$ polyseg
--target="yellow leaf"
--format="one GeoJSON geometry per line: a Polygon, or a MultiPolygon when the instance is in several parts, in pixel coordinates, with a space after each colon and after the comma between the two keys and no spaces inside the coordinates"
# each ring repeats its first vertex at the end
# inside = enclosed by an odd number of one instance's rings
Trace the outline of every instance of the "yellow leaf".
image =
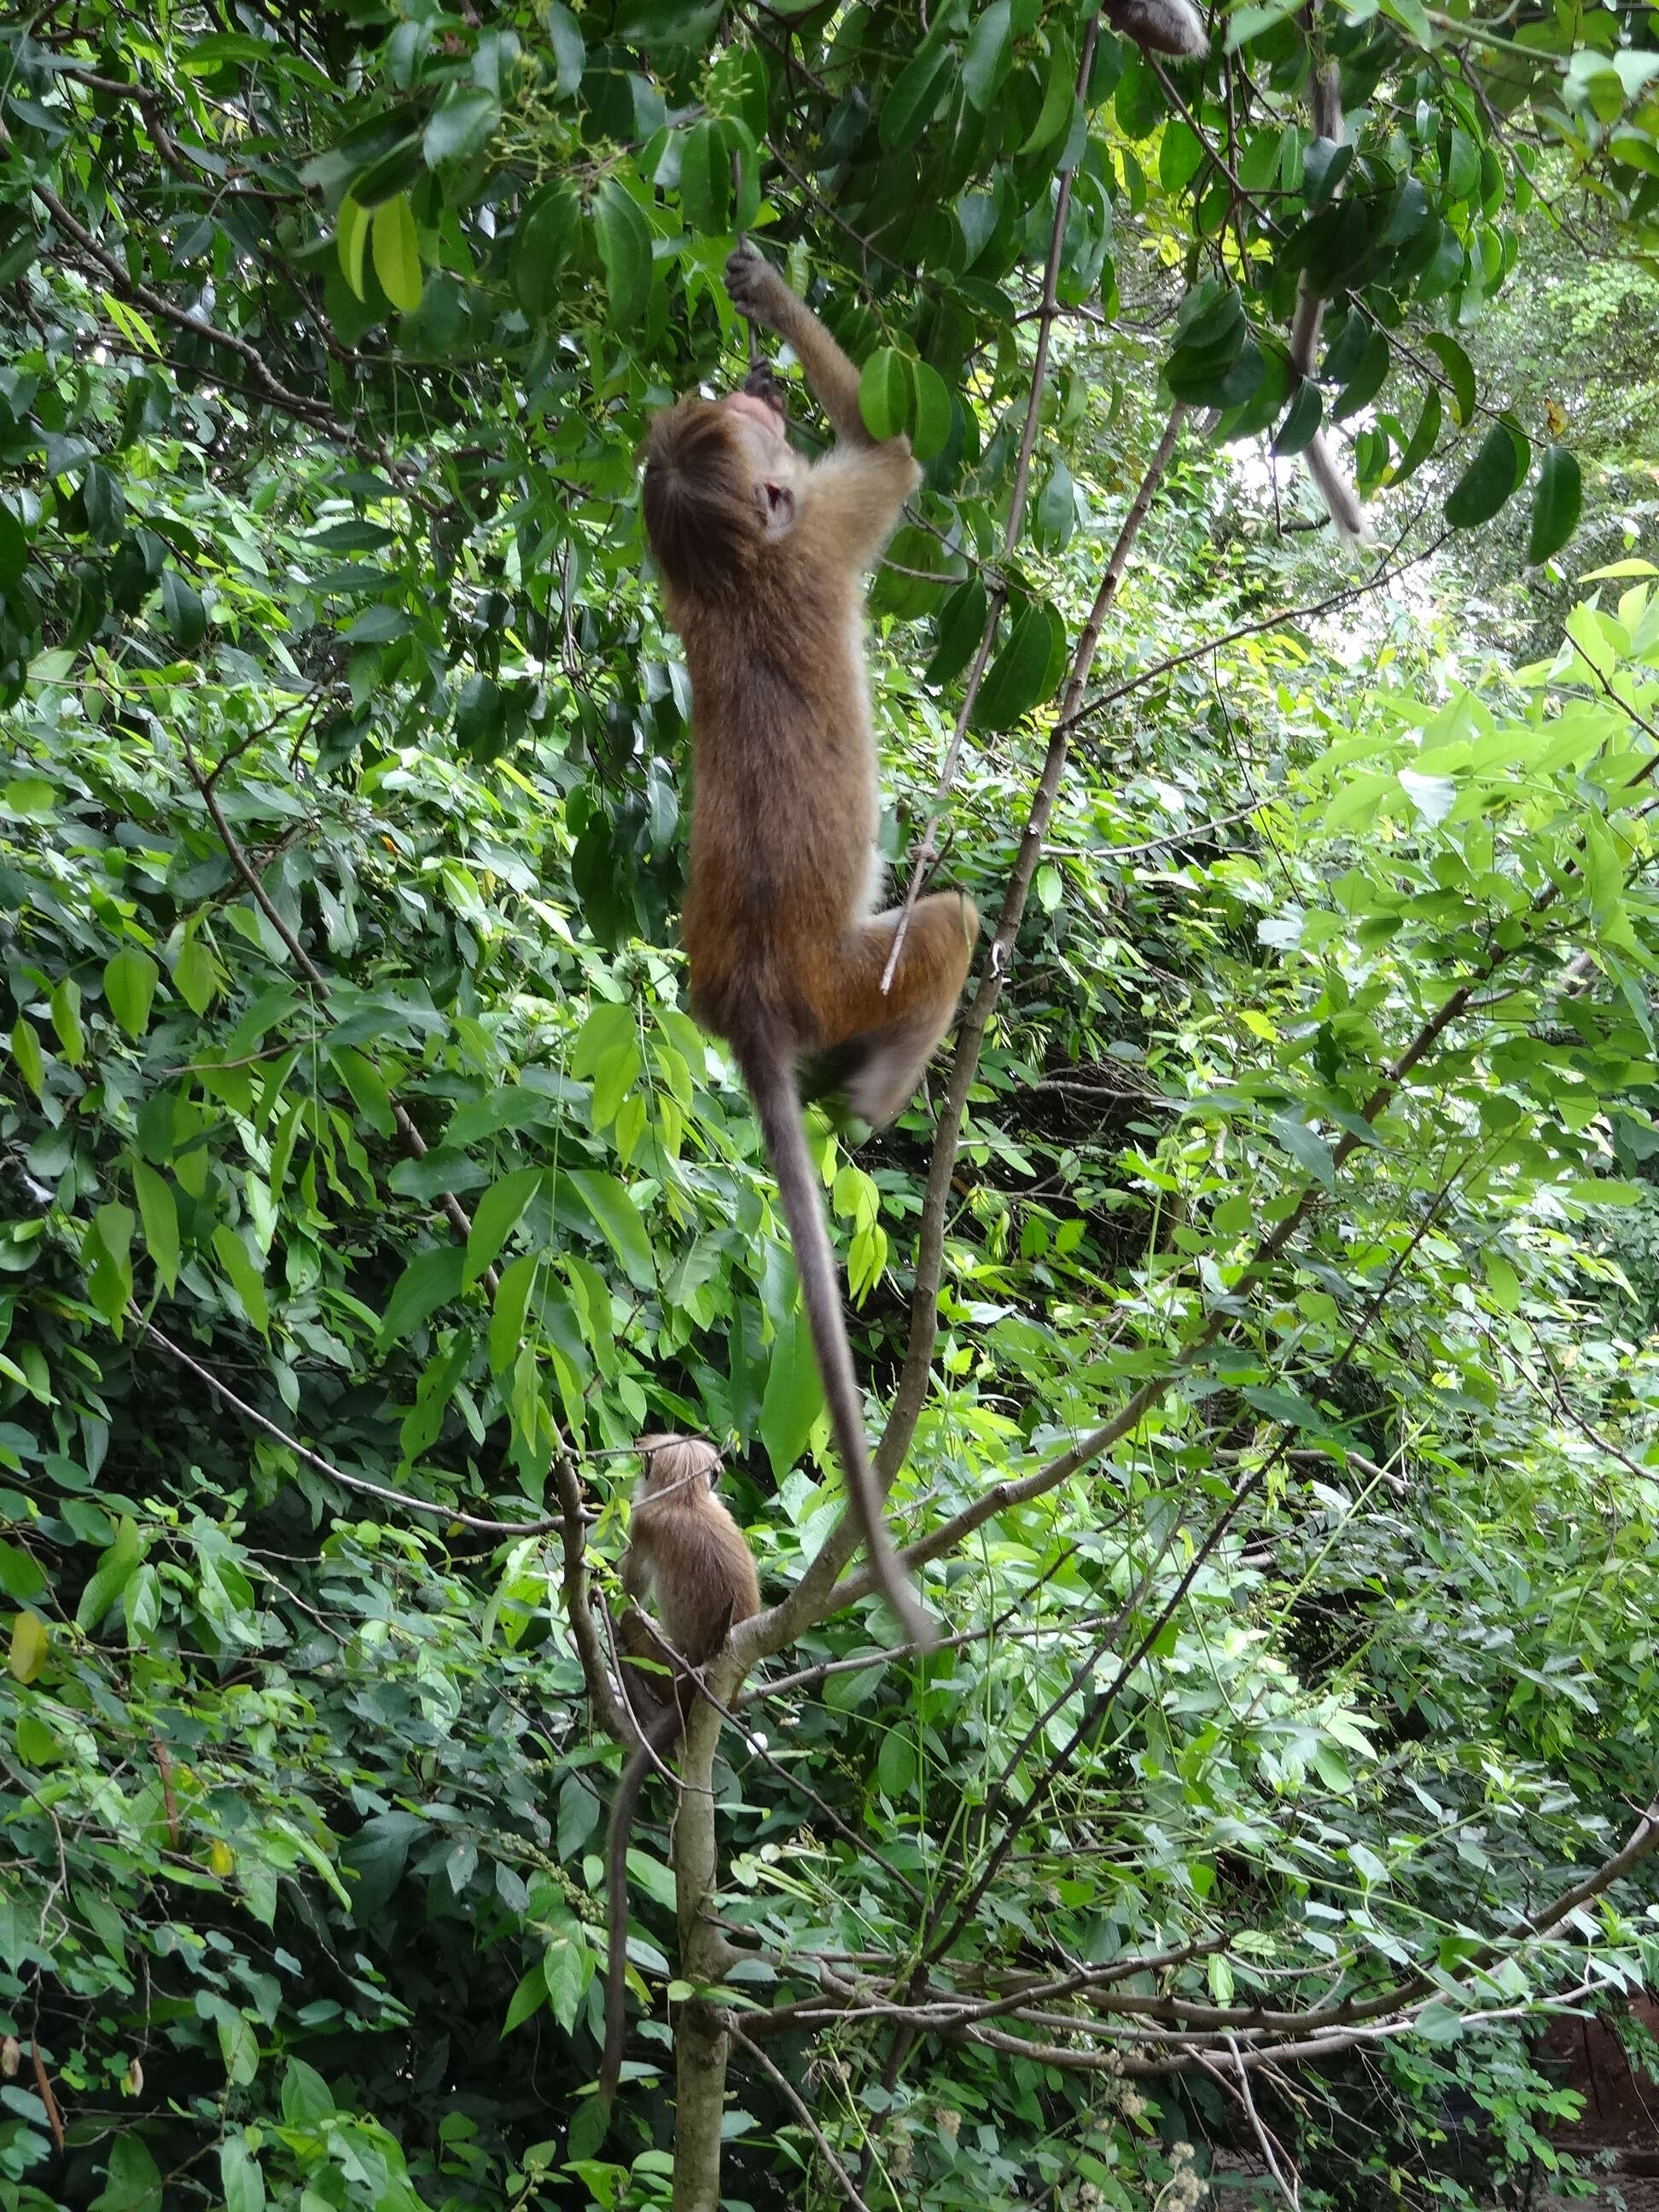
{"type": "Polygon", "coordinates": [[[12,1676],[21,1684],[33,1683],[40,1674],[49,1646],[50,1632],[46,1622],[35,1613],[27,1609],[15,1617],[8,1664],[12,1676]]]}

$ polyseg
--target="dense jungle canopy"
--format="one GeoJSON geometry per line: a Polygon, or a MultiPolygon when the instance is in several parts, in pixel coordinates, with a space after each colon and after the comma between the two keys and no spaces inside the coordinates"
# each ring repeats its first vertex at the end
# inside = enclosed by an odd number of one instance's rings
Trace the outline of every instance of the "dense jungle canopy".
{"type": "MultiPolygon", "coordinates": [[[[1492,2204],[1581,2186],[1548,2019],[1601,2013],[1656,2096],[1659,2052],[1626,2001],[1659,1979],[1659,14],[1640,0],[1212,0],[1205,58],[1148,52],[1088,1],[23,0],[0,26],[0,2209],[342,2212],[493,2208],[1045,2208],[1492,2204]],[[732,1065],[689,1017],[677,926],[686,870],[690,686],[642,538],[635,454],[653,410],[748,366],[720,271],[744,232],[860,362],[869,428],[909,434],[927,477],[872,581],[869,648],[895,897],[923,848],[986,917],[958,1024],[909,1109],[881,1137],[809,1112],[890,1517],[945,1640],[925,1658],[901,1647],[855,1557],[773,1180],[732,1065]],[[634,1836],[629,2063],[608,2132],[594,2093],[606,1932],[599,1855],[619,1765],[608,1629],[642,1432],[712,1438],[769,1604],[634,1836]],[[1339,539],[1306,473],[1316,431],[1364,500],[1364,542],[1339,539]],[[1291,356],[1297,295],[1327,301],[1314,375],[1291,356]],[[1310,86],[1336,70],[1345,134],[1315,131],[1310,86]]],[[[804,451],[825,434],[787,350],[777,357],[804,451]]]]}

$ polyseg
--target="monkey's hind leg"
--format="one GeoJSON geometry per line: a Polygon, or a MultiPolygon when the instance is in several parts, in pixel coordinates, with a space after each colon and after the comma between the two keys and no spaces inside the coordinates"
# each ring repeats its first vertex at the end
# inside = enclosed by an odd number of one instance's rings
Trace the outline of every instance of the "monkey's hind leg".
{"type": "Polygon", "coordinates": [[[915,1092],[926,1065],[950,1024],[969,969],[979,926],[977,908],[963,893],[943,890],[919,900],[911,915],[890,988],[884,994],[880,984],[902,910],[894,908],[860,924],[848,951],[844,971],[848,987],[835,1035],[826,1040],[854,1110],[873,1127],[882,1127],[899,1113],[915,1092]]]}

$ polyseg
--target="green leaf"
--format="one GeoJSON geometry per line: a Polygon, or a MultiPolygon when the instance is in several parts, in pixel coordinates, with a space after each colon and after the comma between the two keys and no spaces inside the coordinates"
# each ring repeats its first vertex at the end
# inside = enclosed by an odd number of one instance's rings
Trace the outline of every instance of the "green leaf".
{"type": "Polygon", "coordinates": [[[173,984],[191,1010],[199,1016],[206,1012],[218,990],[217,974],[211,952],[200,937],[188,930],[181,944],[173,968],[173,984]]]}
{"type": "Polygon", "coordinates": [[[1551,558],[1571,538],[1579,522],[1583,499],[1582,473],[1577,459],[1566,447],[1553,447],[1546,453],[1534,499],[1527,561],[1534,567],[1551,558]]]}
{"type": "Polygon", "coordinates": [[[538,194],[524,212],[515,231],[511,263],[514,286],[521,304],[531,319],[540,320],[550,313],[561,294],[557,279],[580,234],[580,210],[578,197],[568,184],[560,181],[538,194]]]}
{"type": "Polygon", "coordinates": [[[1274,1137],[1298,1164],[1313,1175],[1328,1192],[1334,1188],[1334,1161],[1328,1142],[1302,1121],[1288,1115],[1279,1114],[1270,1117],[1269,1126],[1274,1137]]]}
{"type": "Polygon", "coordinates": [[[509,2002],[501,2031],[503,2038],[531,2018],[549,2002],[549,1989],[539,1962],[522,1976],[509,2002]]]}
{"type": "Polygon", "coordinates": [[[112,471],[100,462],[88,463],[82,479],[82,498],[92,535],[105,544],[115,544],[121,536],[125,517],[125,501],[121,485],[112,471]]]}
{"type": "Polygon", "coordinates": [[[1511,1315],[1518,1310],[1520,1303],[1520,1284],[1516,1270],[1507,1258],[1495,1251],[1489,1251],[1484,1255],[1483,1266],[1486,1280],[1494,1304],[1500,1311],[1511,1315]]]}
{"type": "Polygon", "coordinates": [[[377,206],[372,216],[371,243],[374,271],[389,301],[402,312],[410,313],[420,305],[422,286],[419,248],[414,217],[405,192],[377,206]]]}
{"type": "Polygon", "coordinates": [[[859,397],[861,416],[872,437],[883,442],[901,434],[908,427],[915,403],[915,386],[909,362],[894,348],[879,348],[870,356],[860,375],[859,397]]]}
{"type": "Polygon", "coordinates": [[[569,1179],[599,1227],[634,1286],[642,1291],[654,1290],[658,1285],[654,1258],[641,1218],[629,1191],[616,1177],[592,1170],[569,1170],[569,1179]]]}
{"type": "Polygon", "coordinates": [[[159,971],[156,963],[145,953],[135,948],[126,948],[112,957],[103,970],[103,984],[106,1001],[123,1029],[136,1041],[146,1030],[159,971]]]}
{"type": "Polygon", "coordinates": [[[559,1916],[544,1955],[543,1973],[551,2008],[561,2027],[568,2035],[574,2032],[579,2006],[594,1972],[594,1958],[583,1938],[581,1924],[568,1909],[559,1916]]]}
{"type": "Polygon", "coordinates": [[[47,1587],[46,1577],[30,1553],[8,1541],[0,1539],[0,1590],[17,1603],[27,1602],[40,1595],[47,1587]]]}
{"type": "Polygon", "coordinates": [[[519,1353],[530,1291],[540,1255],[527,1252],[515,1257],[500,1274],[490,1324],[489,1345],[491,1373],[499,1376],[512,1367],[519,1353]]]}
{"type": "Polygon", "coordinates": [[[45,1060],[37,1033],[27,1017],[20,1014],[10,1032],[10,1048],[20,1073],[30,1090],[39,1098],[45,1095],[45,1060]]]}
{"type": "Polygon", "coordinates": [[[913,143],[926,129],[952,71],[952,55],[927,44],[915,54],[887,91],[878,120],[878,139],[884,152],[901,152],[913,143]]]}
{"type": "Polygon", "coordinates": [[[1022,155],[1047,148],[1065,131],[1072,118],[1078,64],[1071,46],[1062,31],[1053,33],[1048,82],[1037,119],[1019,149],[1022,155]]]}
{"type": "Polygon", "coordinates": [[[1500,422],[1491,428],[1473,460],[1462,475],[1447,500],[1444,511],[1448,525],[1454,529],[1476,528],[1494,517],[1516,489],[1516,446],[1509,428],[1500,422]]]}
{"type": "Polygon", "coordinates": [[[571,98],[580,88],[585,64],[585,46],[581,32],[571,10],[559,0],[545,0],[539,13],[556,59],[557,91],[562,98],[571,98]]]}
{"type": "Polygon", "coordinates": [[[9,502],[0,498],[0,591],[19,581],[27,563],[29,546],[27,538],[21,523],[9,502]]]}
{"type": "Polygon", "coordinates": [[[244,2137],[234,2135],[221,2144],[219,2156],[222,2194],[224,2199],[225,2212],[263,2212],[266,2199],[265,2185],[261,2165],[244,2137]]]}
{"type": "Polygon", "coordinates": [[[1455,341],[1443,332],[1430,332],[1423,341],[1445,369],[1449,381],[1454,414],[1459,427],[1467,427],[1473,418],[1476,402],[1476,382],[1474,369],[1466,353],[1455,341]]]}
{"type": "Polygon", "coordinates": [[[62,977],[52,992],[49,1008],[63,1054],[72,1066],[78,1066],[86,1055],[85,1035],[81,1018],[82,996],[79,986],[71,977],[62,977]]]}
{"type": "Polygon", "coordinates": [[[541,1182],[544,1171],[534,1166],[514,1172],[492,1185],[474,1211],[472,1232],[467,1245],[462,1279],[463,1289],[478,1280],[491,1265],[541,1182]]]}
{"type": "Polygon", "coordinates": [[[366,299],[362,264],[370,232],[370,212],[347,194],[341,203],[337,218],[336,246],[340,267],[353,294],[360,301],[366,299]]]}
{"type": "Polygon", "coordinates": [[[264,1336],[269,1334],[269,1311],[262,1273],[250,1256],[242,1237],[227,1224],[221,1223],[214,1229],[211,1245],[229,1279],[248,1322],[264,1336]]]}
{"type": "Polygon", "coordinates": [[[988,112],[1012,68],[1012,0],[993,0],[975,21],[962,65],[962,82],[969,101],[981,115],[988,112]]]}
{"type": "Polygon", "coordinates": [[[695,124],[685,136],[682,149],[679,190],[683,213],[690,229],[705,235],[723,235],[730,229],[732,182],[730,161],[717,125],[706,119],[695,124]]]}
{"type": "Polygon", "coordinates": [[[991,731],[1007,730],[1042,700],[1049,663],[1052,635],[1046,603],[1028,600],[1015,617],[1009,634],[993,662],[979,693],[972,719],[975,728],[991,731]]]}
{"type": "Polygon", "coordinates": [[[952,416],[951,393],[939,374],[925,362],[916,362],[913,369],[915,389],[914,425],[911,433],[912,452],[917,461],[927,461],[944,450],[951,435],[952,416]]]}
{"type": "Polygon", "coordinates": [[[341,1861],[356,1878],[349,1886],[353,1920],[358,1928],[365,1928],[387,1904],[404,1876],[411,1842],[425,1830],[425,1822],[416,1814],[398,1809],[369,1816],[341,1849],[341,1861]]]}
{"type": "Polygon", "coordinates": [[[611,322],[617,328],[628,328],[641,319],[650,295],[652,264],[651,234],[640,206],[616,179],[608,178],[601,185],[593,203],[597,242],[604,270],[611,322]]]}
{"type": "Polygon", "coordinates": [[[226,2011],[216,2016],[216,2027],[228,2080],[233,2087],[246,2087],[256,2078],[258,2066],[258,2052],[257,2039],[251,2024],[244,2014],[226,2011]]]}
{"type": "Polygon", "coordinates": [[[336,2110],[333,2098],[321,2075],[304,2061],[289,2057],[279,2097],[283,2121],[289,2126],[314,2128],[318,2123],[331,2117],[336,2110]]]}
{"type": "Polygon", "coordinates": [[[179,1235],[176,1206],[170,1186],[163,1176],[141,1161],[133,1161],[132,1172],[147,1250],[169,1296],[175,1289],[180,1255],[179,1235]]]}
{"type": "Polygon", "coordinates": [[[95,1630],[119,1597],[143,1557],[144,1547],[131,1516],[123,1515],[113,1539],[100,1556],[99,1564],[83,1589],[76,1613],[76,1626],[88,1632],[95,1630]]]}
{"type": "MultiPolygon", "coordinates": [[[[421,149],[428,169],[447,161],[469,161],[487,144],[500,119],[500,108],[494,93],[482,88],[452,84],[447,88],[434,108],[424,131],[421,149]]],[[[377,249],[375,266],[389,296],[400,305],[381,271],[377,249]]]]}
{"type": "Polygon", "coordinates": [[[983,636],[988,604],[986,588],[978,575],[972,575],[949,594],[937,617],[935,649],[923,673],[923,681],[929,685],[945,685],[969,665],[983,636]]]}
{"type": "Polygon", "coordinates": [[[358,1110],[379,1136],[387,1140],[395,1134],[396,1126],[389,1089],[373,1061],[354,1047],[334,1042],[328,1048],[328,1057],[346,1086],[358,1110]]]}
{"type": "Polygon", "coordinates": [[[760,1416],[760,1431],[775,1479],[781,1483],[798,1462],[824,1403],[823,1395],[805,1314],[797,1304],[778,1330],[774,1343],[760,1416]]]}
{"type": "Polygon", "coordinates": [[[426,1320],[438,1308],[459,1296],[462,1288],[466,1254],[460,1246],[443,1246],[420,1254],[405,1266],[387,1304],[376,1341],[377,1355],[380,1355],[426,1320]]]}
{"type": "Polygon", "coordinates": [[[206,633],[207,623],[204,602],[195,589],[172,565],[164,570],[161,578],[163,614],[179,650],[188,654],[201,644],[206,633]]]}
{"type": "Polygon", "coordinates": [[[1389,480],[1396,485],[1407,480],[1435,450],[1443,419],[1443,408],[1438,386],[1431,385],[1426,389],[1418,422],[1389,480]]]}
{"type": "Polygon", "coordinates": [[[127,1207],[112,1201],[99,1207],[82,1242],[82,1259],[88,1273],[88,1291],[95,1307],[117,1328],[133,1287],[130,1249],[135,1218],[127,1207]]]}
{"type": "Polygon", "coordinates": [[[162,2187],[160,2172],[148,2146],[135,2130],[130,2128],[112,2139],[108,2156],[106,2186],[91,2202],[90,2212],[162,2212],[162,2187]]]}
{"type": "Polygon", "coordinates": [[[1329,411],[1332,422],[1339,421],[1369,406],[1385,380],[1390,363],[1390,349],[1387,337],[1381,330],[1373,331],[1357,369],[1338,394],[1329,411]]]}

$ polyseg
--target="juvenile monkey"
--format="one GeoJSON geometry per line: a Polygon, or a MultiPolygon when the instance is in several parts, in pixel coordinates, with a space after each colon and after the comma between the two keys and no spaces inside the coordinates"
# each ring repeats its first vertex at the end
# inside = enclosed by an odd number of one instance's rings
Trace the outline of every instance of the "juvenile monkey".
{"type": "Polygon", "coordinates": [[[834,1261],[801,1120],[797,1066],[804,1060],[831,1064],[860,1116],[878,1127],[902,1109],[953,1015],[979,924],[966,896],[943,891],[917,902],[888,993],[881,983],[899,912],[873,912],[879,892],[878,776],[862,637],[862,580],[921,478],[906,437],[873,441],[859,410],[859,374],[806,306],[746,242],[727,260],[726,287],[738,309],[790,343],[837,435],[835,448],[810,465],[790,447],[776,388],[750,388],[717,402],[688,395],[654,418],[644,447],[643,514],[692,678],[694,758],[690,881],[682,920],[695,1014],[731,1046],[751,1095],[777,1179],[853,1516],[882,1593],[917,1644],[934,1638],[890,1547],[870,1464],[834,1261]]]}
{"type": "MultiPolygon", "coordinates": [[[[720,1467],[720,1456],[705,1440],[653,1434],[639,1439],[646,1466],[630,1520],[629,1546],[620,1566],[623,1589],[631,1603],[650,1595],[663,1638],[672,1650],[693,1667],[702,1667],[722,1648],[732,1629],[759,1611],[760,1595],[752,1554],[732,1516],[713,1493],[720,1467]]],[[[696,1689],[684,1676],[659,1705],[643,1671],[624,1667],[624,1687],[641,1728],[641,1741],[627,1761],[614,1796],[607,1844],[608,1947],[605,2045],[599,2094],[607,2112],[615,2096],[625,2039],[625,1974],[628,1909],[627,1851],[636,1801],[647,1772],[672,1750],[696,1689]]],[[[654,1648],[645,1635],[629,1636],[623,1639],[636,1653],[654,1648]]]]}
{"type": "MultiPolygon", "coordinates": [[[[1305,463],[1338,532],[1347,544],[1358,544],[1364,535],[1364,520],[1354,488],[1340,469],[1322,428],[1316,433],[1304,451],[1305,463]]],[[[1314,61],[1310,88],[1310,115],[1316,137],[1341,144],[1345,132],[1339,66],[1314,61]]],[[[1291,330],[1290,356],[1299,380],[1312,375],[1325,302],[1310,286],[1304,273],[1291,330]]]]}

